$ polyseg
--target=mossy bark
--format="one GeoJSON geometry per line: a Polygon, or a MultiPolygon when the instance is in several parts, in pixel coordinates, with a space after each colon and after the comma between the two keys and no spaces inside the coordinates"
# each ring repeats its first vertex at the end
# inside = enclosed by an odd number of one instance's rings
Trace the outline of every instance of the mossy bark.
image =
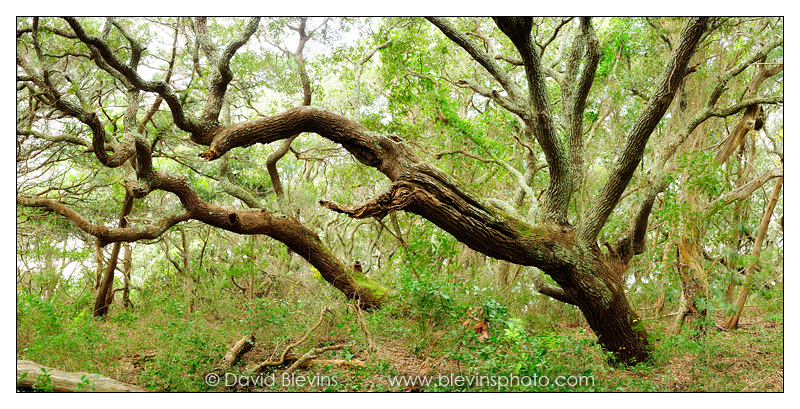
{"type": "Polygon", "coordinates": [[[581,252],[573,255],[576,262],[566,275],[562,271],[549,273],[561,287],[572,302],[580,309],[604,350],[611,353],[614,361],[631,365],[649,360],[651,351],[646,330],[640,318],[627,299],[623,278],[624,266],[619,265],[619,260],[602,253],[598,247],[585,252],[581,252]]]}

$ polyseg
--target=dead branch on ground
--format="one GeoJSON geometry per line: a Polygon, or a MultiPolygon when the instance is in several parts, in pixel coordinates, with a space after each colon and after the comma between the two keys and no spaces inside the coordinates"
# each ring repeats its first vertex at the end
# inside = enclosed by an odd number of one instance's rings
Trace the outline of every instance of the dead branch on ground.
{"type": "Polygon", "coordinates": [[[291,350],[304,342],[310,335],[314,331],[321,325],[325,314],[330,309],[327,307],[323,307],[318,320],[299,340],[291,344],[285,348],[280,357],[279,360],[275,361],[266,360],[252,368],[249,372],[254,373],[259,372],[268,366],[279,366],[285,364],[287,355],[291,350]]]}
{"type": "Polygon", "coordinates": [[[288,368],[285,372],[290,373],[294,372],[298,367],[303,366],[314,358],[318,357],[322,353],[333,350],[339,350],[350,345],[343,344],[335,345],[327,346],[320,348],[313,348],[307,352],[299,359],[288,368]]]}

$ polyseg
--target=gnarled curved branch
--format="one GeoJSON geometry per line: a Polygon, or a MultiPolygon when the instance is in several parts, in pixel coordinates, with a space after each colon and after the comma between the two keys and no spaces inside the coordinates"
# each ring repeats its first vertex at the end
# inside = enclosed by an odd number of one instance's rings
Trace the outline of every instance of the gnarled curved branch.
{"type": "Polygon", "coordinates": [[[515,102],[520,102],[524,101],[521,91],[518,87],[511,79],[502,67],[495,61],[494,56],[488,54],[474,41],[453,26],[447,18],[433,17],[429,17],[426,19],[438,28],[449,38],[465,50],[492,75],[515,102]]]}
{"type": "Polygon", "coordinates": [[[580,189],[583,183],[584,155],[583,124],[584,112],[587,99],[593,83],[600,56],[599,47],[599,42],[596,38],[589,17],[580,18],[581,34],[577,36],[568,62],[564,80],[561,86],[562,100],[565,107],[564,112],[564,125],[567,132],[566,138],[568,149],[568,156],[572,177],[572,189],[580,189]],[[579,67],[583,64],[583,70],[579,73],[579,67]]]}
{"type": "Polygon", "coordinates": [[[551,273],[559,274],[555,266],[561,264],[552,247],[544,244],[549,240],[561,241],[569,247],[572,242],[572,230],[547,222],[531,225],[501,211],[496,207],[469,194],[463,186],[441,170],[424,162],[398,137],[379,134],[369,130],[353,120],[315,107],[298,107],[277,115],[245,122],[221,129],[211,144],[209,150],[200,155],[211,161],[232,149],[259,143],[269,143],[283,139],[300,132],[312,132],[341,145],[363,164],[376,168],[394,182],[388,189],[363,205],[352,207],[336,205],[327,202],[326,207],[356,217],[382,217],[393,211],[404,210],[421,215],[452,234],[458,239],[475,250],[494,257],[520,264],[537,266],[551,273]]]}
{"type": "Polygon", "coordinates": [[[528,268],[524,269],[530,274],[532,281],[537,292],[550,297],[556,300],[572,305],[576,305],[576,302],[562,288],[550,284],[546,282],[541,272],[534,268],[528,268]]]}
{"type": "Polygon", "coordinates": [[[500,30],[507,35],[517,49],[523,61],[526,74],[528,89],[528,100],[532,111],[522,118],[531,129],[543,151],[549,168],[550,178],[547,189],[541,200],[539,213],[540,218],[552,220],[563,225],[568,225],[567,213],[572,192],[571,170],[569,166],[567,154],[562,141],[556,132],[552,114],[552,108],[549,98],[540,57],[533,43],[532,33],[533,19],[523,17],[503,17],[495,18],[495,22],[500,30]]]}
{"type": "Polygon", "coordinates": [[[744,185],[727,193],[722,195],[705,207],[705,217],[707,217],[719,210],[723,207],[737,200],[742,200],[748,197],[756,190],[762,186],[771,179],[784,176],[783,168],[774,168],[765,172],[761,175],[744,185]]]}
{"type": "MultiPolygon", "coordinates": [[[[301,84],[303,91],[303,100],[302,105],[307,106],[311,105],[312,96],[310,82],[308,74],[306,70],[303,52],[305,45],[310,37],[305,29],[307,20],[305,17],[300,20],[298,27],[288,26],[297,32],[299,36],[298,44],[294,53],[284,49],[284,52],[291,55],[297,63],[301,84]]],[[[297,134],[284,140],[277,150],[270,154],[265,164],[281,208],[284,208],[284,189],[277,168],[277,162],[287,154],[291,147],[292,142],[300,135],[297,134]]]]}
{"type": "Polygon", "coordinates": [[[647,142],[653,130],[666,111],[679,87],[680,82],[686,74],[686,68],[708,23],[708,18],[694,18],[689,20],[683,28],[676,48],[660,77],[647,105],[637,118],[627,135],[623,153],[615,164],[611,174],[601,190],[597,199],[589,210],[585,219],[578,229],[581,242],[588,244],[594,244],[597,236],[622,195],[642,157],[647,142]]]}
{"type": "Polygon", "coordinates": [[[90,35],[86,32],[76,18],[64,18],[80,40],[88,46],[97,50],[103,61],[126,78],[129,82],[142,91],[154,92],[160,95],[167,103],[170,109],[175,125],[187,132],[198,132],[201,130],[199,124],[191,118],[187,117],[177,96],[166,82],[160,81],[146,81],[142,79],[136,71],[128,65],[120,61],[116,56],[114,52],[105,41],[98,37],[90,35]]]}
{"type": "Polygon", "coordinates": [[[218,121],[224,98],[228,85],[233,78],[233,74],[230,68],[230,62],[236,51],[244,45],[257,30],[260,18],[254,17],[249,20],[244,30],[239,36],[235,38],[219,53],[210,38],[207,32],[204,18],[199,18],[197,24],[198,40],[211,61],[213,69],[212,74],[211,83],[202,116],[202,121],[208,123],[218,121]]]}

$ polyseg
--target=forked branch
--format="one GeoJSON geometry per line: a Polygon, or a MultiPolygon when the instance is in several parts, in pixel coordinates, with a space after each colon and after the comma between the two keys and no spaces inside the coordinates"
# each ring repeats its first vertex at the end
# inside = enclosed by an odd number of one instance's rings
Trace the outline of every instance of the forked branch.
{"type": "Polygon", "coordinates": [[[301,338],[287,346],[283,351],[278,360],[266,360],[258,364],[249,370],[250,373],[256,373],[261,371],[268,366],[278,366],[282,365],[286,362],[286,358],[289,352],[306,341],[311,334],[322,324],[325,314],[331,310],[325,305],[321,310],[318,320],[313,326],[309,328],[301,338]]]}
{"type": "Polygon", "coordinates": [[[676,48],[658,80],[652,96],[647,105],[637,118],[627,135],[624,149],[607,180],[578,230],[579,240],[586,244],[594,244],[598,235],[623,193],[641,160],[646,145],[653,130],[668,108],[686,72],[686,68],[708,23],[708,18],[691,18],[683,28],[676,48]]]}
{"type": "Polygon", "coordinates": [[[112,68],[140,90],[150,92],[154,92],[161,96],[167,103],[171,111],[174,123],[181,129],[188,132],[194,132],[200,129],[197,122],[187,117],[177,96],[166,82],[160,81],[146,81],[142,79],[136,71],[128,65],[119,60],[112,49],[105,41],[98,37],[90,35],[86,32],[81,24],[74,18],[65,18],[77,37],[91,49],[96,50],[104,63],[112,68]]]}

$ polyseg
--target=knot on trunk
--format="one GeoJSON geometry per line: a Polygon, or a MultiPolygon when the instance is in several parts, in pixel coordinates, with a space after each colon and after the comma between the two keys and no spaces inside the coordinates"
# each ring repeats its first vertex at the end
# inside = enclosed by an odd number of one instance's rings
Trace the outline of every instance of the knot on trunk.
{"type": "Polygon", "coordinates": [[[219,158],[221,155],[218,153],[212,148],[210,148],[210,149],[204,152],[199,154],[198,156],[206,160],[207,161],[212,161],[219,158]]]}

